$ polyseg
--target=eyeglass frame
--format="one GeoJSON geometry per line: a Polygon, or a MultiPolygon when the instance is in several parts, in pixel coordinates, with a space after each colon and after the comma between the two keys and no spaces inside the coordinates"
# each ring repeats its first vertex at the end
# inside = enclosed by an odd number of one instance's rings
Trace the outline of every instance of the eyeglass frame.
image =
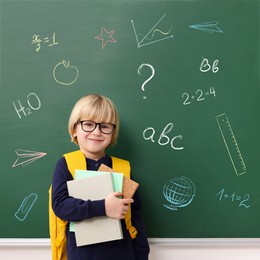
{"type": "Polygon", "coordinates": [[[84,132],[88,132],[89,133],[94,131],[97,127],[98,125],[100,132],[102,132],[104,134],[112,134],[114,131],[116,127],[116,125],[112,123],[104,122],[96,123],[95,121],[89,120],[82,120],[77,122],[80,123],[81,127],[81,128],[84,132]],[[90,122],[95,124],[95,128],[94,126],[93,130],[89,131],[84,130],[83,127],[83,123],[85,122],[90,122]],[[113,127],[111,132],[109,133],[104,133],[101,128],[100,126],[103,124],[108,124],[113,126],[111,127],[113,127]]]}

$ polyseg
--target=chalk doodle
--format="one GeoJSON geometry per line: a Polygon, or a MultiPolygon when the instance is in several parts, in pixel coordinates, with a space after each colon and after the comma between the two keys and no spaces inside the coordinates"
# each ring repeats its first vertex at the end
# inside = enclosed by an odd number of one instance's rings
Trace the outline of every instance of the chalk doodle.
{"type": "MultiPolygon", "coordinates": [[[[173,123],[168,123],[162,131],[158,139],[158,144],[162,146],[170,144],[171,148],[175,150],[181,150],[185,148],[181,146],[176,146],[175,142],[179,140],[182,140],[183,136],[181,135],[174,136],[173,138],[168,137],[168,135],[171,131],[173,127],[173,123]]],[[[143,137],[145,140],[149,140],[154,143],[155,142],[154,137],[154,136],[156,132],[154,128],[149,126],[143,131],[143,137]]]]}
{"type": "Polygon", "coordinates": [[[225,192],[225,190],[224,188],[222,189],[214,196],[218,197],[220,202],[225,200],[229,200],[231,202],[239,202],[239,207],[243,207],[248,208],[251,206],[247,203],[249,203],[250,196],[249,194],[245,194],[241,196],[242,195],[237,194],[236,192],[230,193],[225,192]]]}
{"type": "Polygon", "coordinates": [[[172,28],[172,25],[170,28],[168,32],[164,32],[161,30],[156,28],[159,23],[163,20],[166,15],[165,13],[156,23],[148,32],[144,37],[141,33],[137,33],[135,25],[133,20],[131,20],[131,22],[134,32],[137,44],[138,49],[139,48],[155,43],[161,42],[161,41],[173,38],[173,35],[166,36],[158,39],[157,40],[153,40],[154,37],[156,32],[163,35],[167,35],[171,32],[172,28]],[[138,36],[142,36],[142,40],[141,38],[140,41],[138,36]],[[149,36],[150,34],[150,38],[149,36]],[[148,43],[147,41],[148,39],[148,43]]]}
{"type": "Polygon", "coordinates": [[[216,117],[217,123],[223,140],[227,150],[229,156],[236,174],[238,176],[246,173],[246,166],[245,164],[241,153],[237,142],[233,131],[229,120],[226,114],[224,113],[217,116],[216,117]]]}
{"type": "Polygon", "coordinates": [[[17,105],[14,101],[13,104],[14,108],[20,120],[22,117],[20,113],[22,112],[22,115],[26,116],[32,114],[32,111],[35,111],[40,109],[41,107],[41,101],[37,94],[35,93],[29,93],[27,96],[27,105],[29,106],[23,106],[20,100],[21,99],[17,100],[17,105]]]}
{"type": "Polygon", "coordinates": [[[22,203],[20,204],[19,208],[15,214],[15,217],[20,221],[24,221],[27,217],[29,213],[32,208],[38,197],[38,195],[34,193],[31,193],[23,199],[22,203]]]}
{"type": "MultiPolygon", "coordinates": [[[[151,69],[151,73],[152,72],[150,77],[144,81],[144,82],[141,87],[142,90],[145,91],[145,88],[144,88],[147,83],[153,78],[155,74],[155,70],[153,66],[149,64],[141,64],[138,69],[138,74],[141,75],[141,69],[145,66],[149,67],[151,69]]],[[[142,97],[145,99],[148,97],[144,96],[142,97]]]]}
{"type": "Polygon", "coordinates": [[[32,151],[20,149],[16,149],[15,152],[16,153],[18,157],[12,166],[12,167],[16,167],[21,165],[22,166],[24,167],[30,164],[46,155],[47,153],[32,151]]]}
{"type": "Polygon", "coordinates": [[[102,27],[101,30],[101,34],[95,37],[95,39],[103,41],[102,42],[102,48],[103,50],[108,42],[113,43],[117,43],[116,39],[114,38],[113,37],[113,36],[115,32],[115,30],[109,31],[105,29],[107,28],[102,27]]]}
{"type": "Polygon", "coordinates": [[[207,72],[211,70],[212,70],[213,73],[217,73],[219,71],[219,67],[218,66],[219,60],[215,60],[212,65],[210,65],[209,60],[207,58],[203,58],[203,59],[200,66],[200,71],[203,72],[207,72]]]}
{"type": "MultiPolygon", "coordinates": [[[[149,38],[147,35],[146,40],[150,41],[154,39],[155,38],[155,34],[158,34],[167,35],[171,32],[173,25],[171,25],[170,29],[166,32],[161,31],[163,30],[158,29],[154,29],[154,30],[151,36],[149,38]]],[[[143,37],[141,38],[145,37],[143,34],[139,33],[138,36],[143,37]]]]}
{"type": "Polygon", "coordinates": [[[38,36],[37,34],[33,35],[32,40],[32,45],[33,43],[36,47],[36,50],[34,51],[39,52],[41,48],[41,44],[42,42],[48,44],[49,47],[52,46],[59,44],[60,43],[56,41],[56,33],[53,33],[51,40],[51,42],[49,38],[50,37],[47,37],[41,38],[39,34],[38,36]]]}
{"type": "Polygon", "coordinates": [[[56,65],[55,66],[53,70],[53,76],[56,82],[63,85],[67,85],[67,86],[71,85],[77,80],[79,75],[79,71],[77,67],[70,64],[70,61],[67,61],[63,60],[56,65]]]}
{"type": "Polygon", "coordinates": [[[178,210],[178,208],[180,208],[188,206],[192,201],[195,195],[195,186],[192,181],[188,178],[183,176],[179,177],[173,178],[166,182],[163,188],[163,194],[165,198],[170,204],[163,204],[164,207],[171,210],[178,210]]]}
{"type": "Polygon", "coordinates": [[[215,33],[213,32],[219,33],[223,33],[223,31],[217,26],[219,22],[220,21],[209,21],[211,22],[207,22],[193,25],[189,26],[191,28],[205,32],[210,33],[215,33]]]}

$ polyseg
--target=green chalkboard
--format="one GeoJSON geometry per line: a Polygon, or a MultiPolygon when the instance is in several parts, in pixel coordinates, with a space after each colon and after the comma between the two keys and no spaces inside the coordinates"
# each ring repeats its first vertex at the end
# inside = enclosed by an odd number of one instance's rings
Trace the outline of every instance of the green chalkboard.
{"type": "Polygon", "coordinates": [[[140,183],[140,192],[143,204],[143,214],[148,234],[152,238],[260,238],[260,162],[259,158],[260,144],[259,129],[260,90],[259,86],[260,34],[259,30],[260,12],[260,1],[76,1],[1,1],[1,92],[0,96],[1,176],[1,209],[0,238],[48,238],[48,192],[56,162],[64,153],[78,149],[70,141],[67,131],[67,121],[74,103],[82,96],[92,93],[98,93],[108,96],[116,103],[121,119],[120,134],[117,146],[110,148],[109,154],[131,160],[133,178],[140,183]]]}

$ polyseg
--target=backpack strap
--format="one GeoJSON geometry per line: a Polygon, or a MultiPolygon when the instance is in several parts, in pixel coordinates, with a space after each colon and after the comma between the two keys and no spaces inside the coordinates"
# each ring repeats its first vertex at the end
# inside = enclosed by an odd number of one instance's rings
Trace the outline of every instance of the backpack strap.
{"type": "Polygon", "coordinates": [[[78,169],[87,169],[86,160],[85,155],[79,150],[76,151],[64,154],[65,160],[66,158],[67,166],[74,180],[75,173],[75,170],[78,169]]]}
{"type": "MultiPolygon", "coordinates": [[[[115,157],[111,157],[112,161],[112,167],[115,172],[123,172],[126,177],[130,178],[130,170],[131,170],[129,161],[125,160],[115,157]]],[[[135,227],[133,225],[132,227],[131,216],[131,205],[129,205],[130,208],[125,216],[125,219],[126,227],[129,232],[130,236],[132,239],[136,238],[137,234],[137,231],[135,227]]]]}

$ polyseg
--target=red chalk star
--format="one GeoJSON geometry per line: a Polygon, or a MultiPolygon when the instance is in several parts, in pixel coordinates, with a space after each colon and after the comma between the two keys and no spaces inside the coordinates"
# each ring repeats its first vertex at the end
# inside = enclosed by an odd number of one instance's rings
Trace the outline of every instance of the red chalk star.
{"type": "Polygon", "coordinates": [[[113,37],[114,32],[115,34],[115,30],[109,31],[107,31],[103,26],[101,29],[101,34],[95,37],[95,39],[103,41],[102,42],[102,48],[104,49],[108,41],[109,42],[115,43],[117,42],[113,37]]]}

